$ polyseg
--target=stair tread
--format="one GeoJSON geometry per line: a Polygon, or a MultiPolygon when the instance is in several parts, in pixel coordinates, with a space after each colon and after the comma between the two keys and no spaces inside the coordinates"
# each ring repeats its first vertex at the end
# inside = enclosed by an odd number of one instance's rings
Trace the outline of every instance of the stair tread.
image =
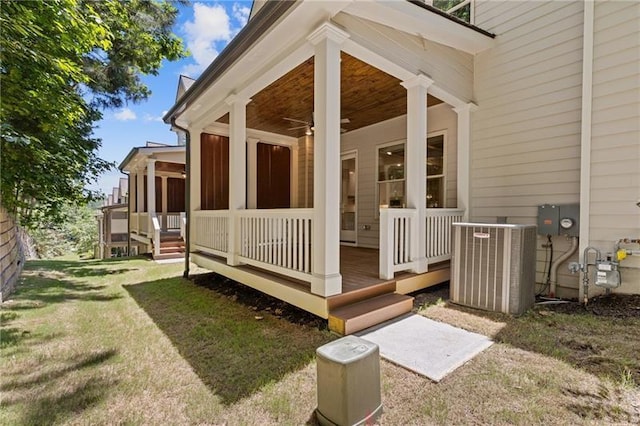
{"type": "Polygon", "coordinates": [[[330,316],[331,316],[347,320],[367,314],[369,314],[374,311],[380,310],[399,303],[403,303],[409,300],[413,300],[413,297],[395,293],[389,293],[381,295],[362,301],[340,307],[330,312],[330,316]]]}

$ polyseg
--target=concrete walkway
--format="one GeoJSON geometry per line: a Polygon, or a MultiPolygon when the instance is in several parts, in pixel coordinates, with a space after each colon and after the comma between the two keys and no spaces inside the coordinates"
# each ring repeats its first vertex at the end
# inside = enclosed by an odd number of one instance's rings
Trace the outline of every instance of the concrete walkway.
{"type": "Polygon", "coordinates": [[[398,319],[387,322],[373,328],[362,331],[356,335],[379,345],[381,357],[437,382],[494,343],[488,337],[467,331],[414,314],[409,314],[398,319]]]}

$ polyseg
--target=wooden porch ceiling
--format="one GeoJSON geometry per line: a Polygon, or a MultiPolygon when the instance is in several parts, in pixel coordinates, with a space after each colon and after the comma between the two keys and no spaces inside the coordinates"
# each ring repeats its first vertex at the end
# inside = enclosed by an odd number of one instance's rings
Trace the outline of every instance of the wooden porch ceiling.
{"type": "MultiPolygon", "coordinates": [[[[345,130],[350,131],[402,115],[406,114],[406,89],[402,87],[399,80],[343,52],[341,56],[341,118],[351,120],[342,126],[345,130]]],[[[292,127],[305,126],[284,119],[288,118],[312,122],[313,100],[314,60],[313,56],[252,97],[252,101],[247,105],[247,127],[255,129],[295,137],[302,137],[305,133],[305,128],[291,130],[292,127]]],[[[427,103],[429,107],[443,102],[428,94],[427,103]]],[[[228,114],[218,119],[219,122],[228,123],[228,114]]]]}
{"type": "Polygon", "coordinates": [[[169,162],[161,161],[157,161],[155,164],[155,171],[158,172],[179,173],[183,173],[185,170],[185,165],[183,164],[169,162]]]}

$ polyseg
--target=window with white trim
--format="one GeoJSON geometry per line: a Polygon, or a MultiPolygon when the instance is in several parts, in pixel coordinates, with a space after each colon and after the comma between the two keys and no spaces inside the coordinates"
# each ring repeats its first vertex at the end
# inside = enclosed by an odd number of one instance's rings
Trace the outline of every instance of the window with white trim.
{"type": "Polygon", "coordinates": [[[384,146],[378,148],[378,171],[377,182],[378,206],[384,208],[403,208],[406,206],[405,193],[405,146],[404,142],[396,143],[384,146]]]}
{"type": "Polygon", "coordinates": [[[427,156],[426,160],[427,180],[426,208],[440,208],[445,207],[445,193],[446,189],[445,182],[445,134],[441,133],[427,138],[427,156]]]}

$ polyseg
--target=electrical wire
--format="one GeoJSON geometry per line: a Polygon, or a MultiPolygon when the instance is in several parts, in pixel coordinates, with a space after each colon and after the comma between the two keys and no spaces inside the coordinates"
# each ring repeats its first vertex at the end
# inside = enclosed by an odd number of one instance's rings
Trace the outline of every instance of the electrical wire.
{"type": "Polygon", "coordinates": [[[537,298],[541,297],[550,286],[550,274],[553,261],[553,248],[552,237],[549,233],[547,236],[547,243],[545,246],[545,264],[543,274],[546,272],[546,277],[544,285],[543,283],[541,290],[534,296],[537,298]],[[550,251],[550,256],[548,255],[550,251]]]}

